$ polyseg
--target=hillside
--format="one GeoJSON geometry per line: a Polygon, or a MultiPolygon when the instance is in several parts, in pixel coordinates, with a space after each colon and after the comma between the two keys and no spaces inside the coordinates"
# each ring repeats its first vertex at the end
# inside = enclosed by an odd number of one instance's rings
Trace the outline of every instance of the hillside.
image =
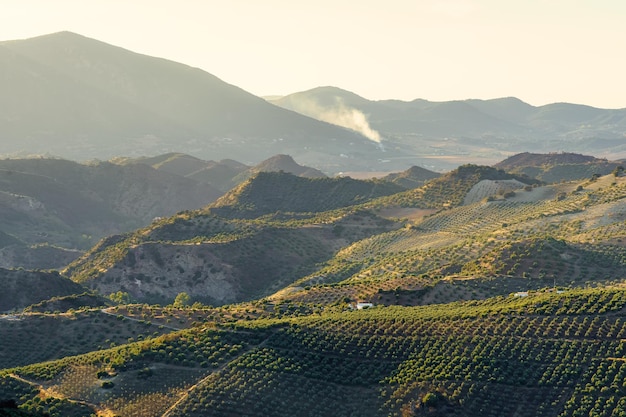
{"type": "Polygon", "coordinates": [[[331,258],[337,249],[349,242],[399,227],[394,223],[367,213],[338,213],[331,219],[326,218],[323,223],[315,217],[291,223],[226,220],[211,214],[186,212],[129,235],[112,237],[103,241],[63,271],[74,280],[107,295],[121,290],[128,292],[137,300],[159,303],[170,303],[180,292],[187,292],[195,300],[218,305],[262,297],[272,293],[313,271],[316,265],[331,258]]]}
{"type": "Polygon", "coordinates": [[[560,153],[538,154],[526,152],[512,156],[494,165],[494,167],[511,172],[522,174],[550,183],[556,183],[564,181],[572,181],[590,178],[595,175],[600,176],[606,175],[612,172],[617,168],[624,165],[619,162],[613,162],[591,156],[572,153],[560,153]]]}
{"type": "Polygon", "coordinates": [[[304,178],[282,172],[261,172],[216,202],[199,211],[187,211],[168,219],[164,219],[136,232],[104,239],[89,252],[69,266],[64,272],[74,280],[105,294],[126,290],[137,300],[162,303],[172,301],[178,293],[187,292],[197,300],[218,305],[266,296],[312,272],[316,265],[329,259],[345,244],[385,231],[401,227],[397,222],[386,220],[366,211],[346,208],[385,195],[400,191],[401,187],[383,181],[360,181],[347,178],[304,178]]]}
{"type": "Polygon", "coordinates": [[[61,276],[56,272],[29,271],[21,270],[10,270],[0,268],[0,284],[4,290],[0,292],[0,312],[22,309],[30,305],[55,297],[78,294],[85,292],[85,288],[61,276]]]}
{"type": "Polygon", "coordinates": [[[375,308],[364,311],[327,313],[312,316],[252,321],[244,319],[218,328],[201,327],[57,361],[14,368],[0,373],[0,385],[4,398],[15,398],[24,410],[39,405],[54,416],[74,416],[91,409],[127,416],[224,416],[231,415],[280,416],[288,415],[379,416],[429,415],[450,416],[518,415],[523,416],[572,416],[597,413],[614,416],[626,411],[623,392],[624,324],[626,293],[622,287],[557,292],[537,292],[525,297],[504,297],[440,306],[375,308]],[[44,395],[51,397],[45,403],[40,400],[44,395]]]}
{"type": "Polygon", "coordinates": [[[224,304],[266,296],[315,272],[325,261],[334,264],[333,258],[339,250],[352,242],[401,228],[406,222],[384,212],[396,206],[430,208],[453,207],[463,204],[463,196],[486,177],[511,181],[516,177],[490,167],[465,166],[430,182],[421,188],[410,191],[386,181],[361,181],[348,178],[303,178],[282,172],[261,172],[214,203],[199,211],[188,211],[171,218],[162,220],[134,233],[105,239],[85,255],[69,266],[64,272],[74,280],[106,294],[125,290],[138,300],[157,302],[171,301],[179,292],[188,292],[194,299],[213,304],[224,304]],[[388,219],[372,214],[371,209],[388,219]]]}
{"type": "Polygon", "coordinates": [[[371,237],[345,247],[330,261],[274,297],[274,301],[287,300],[296,303],[331,303],[346,299],[388,305],[414,305],[449,302],[461,299],[476,299],[555,286],[575,287],[623,280],[626,263],[626,235],[624,203],[626,196],[626,178],[609,175],[592,182],[526,188],[509,194],[427,214],[408,221],[404,228],[371,237]]]}
{"type": "Polygon", "coordinates": [[[278,172],[282,171],[288,173],[298,176],[308,178],[323,178],[327,176],[320,171],[314,168],[300,165],[289,155],[279,154],[281,155],[276,155],[261,162],[250,169],[247,173],[248,176],[252,176],[259,172],[278,172]]]}
{"type": "MultiPolygon", "coordinates": [[[[42,263],[30,259],[42,252],[41,243],[67,249],[86,249],[103,236],[128,231],[149,223],[156,217],[168,216],[182,210],[199,208],[213,201],[222,194],[211,186],[142,165],[130,165],[122,166],[103,162],[84,164],[64,160],[40,159],[0,159],[0,228],[4,265],[12,259],[18,262],[9,266],[24,266],[36,268],[59,267],[50,256],[42,257],[42,263]]],[[[60,257],[72,256],[70,252],[60,257]]]]}
{"type": "Polygon", "coordinates": [[[421,187],[427,181],[439,177],[441,174],[416,166],[414,166],[404,171],[390,174],[382,178],[382,180],[388,181],[399,185],[407,189],[411,189],[421,187]]]}
{"type": "Polygon", "coordinates": [[[376,180],[365,181],[348,178],[308,178],[300,177],[284,172],[259,172],[258,174],[234,189],[209,206],[210,211],[219,215],[231,217],[252,218],[276,212],[298,212],[311,213],[333,210],[363,203],[381,196],[390,195],[401,192],[404,188],[389,182],[376,180]]]}
{"type": "MultiPolygon", "coordinates": [[[[351,131],[274,106],[202,70],[163,59],[139,54],[70,32],[61,32],[29,39],[0,42],[0,62],[5,74],[1,81],[0,108],[7,109],[1,117],[0,136],[13,139],[1,142],[0,155],[20,152],[55,155],[78,160],[98,158],[105,159],[121,155],[131,156],[152,155],[174,152],[190,153],[202,158],[231,158],[253,164],[278,153],[289,153],[308,164],[333,168],[342,160],[340,154],[374,155],[378,150],[367,139],[351,131]]],[[[355,159],[354,166],[362,169],[366,164],[355,159]]]]}
{"type": "Polygon", "coordinates": [[[507,181],[514,180],[526,185],[540,184],[538,180],[523,175],[507,173],[503,170],[485,166],[467,164],[459,167],[427,182],[421,187],[400,192],[386,197],[382,197],[366,205],[370,207],[376,207],[380,209],[398,208],[437,209],[461,206],[472,189],[482,181],[507,181]]]}

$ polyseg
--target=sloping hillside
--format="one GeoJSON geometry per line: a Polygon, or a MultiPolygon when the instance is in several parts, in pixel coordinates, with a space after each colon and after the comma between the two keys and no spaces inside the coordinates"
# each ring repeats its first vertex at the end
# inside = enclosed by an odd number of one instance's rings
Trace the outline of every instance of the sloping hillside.
{"type": "Polygon", "coordinates": [[[345,247],[331,260],[312,273],[293,284],[292,288],[276,295],[274,301],[288,299],[296,303],[338,302],[344,299],[390,305],[414,305],[480,298],[560,285],[575,287],[623,280],[626,263],[626,210],[624,204],[626,197],[626,178],[609,175],[592,182],[563,184],[524,189],[512,194],[440,211],[407,222],[406,227],[359,241],[345,247]]]}
{"type": "Polygon", "coordinates": [[[525,152],[510,157],[494,165],[494,167],[511,172],[522,174],[550,183],[556,183],[564,181],[571,181],[580,180],[593,177],[594,175],[599,176],[607,175],[623,164],[619,162],[613,162],[591,156],[572,153],[561,153],[539,154],[525,152]]]}
{"type": "Polygon", "coordinates": [[[196,300],[219,305],[266,296],[312,272],[319,263],[331,258],[338,249],[346,244],[400,226],[369,213],[337,214],[331,219],[306,219],[290,224],[286,223],[227,220],[208,214],[186,212],[129,235],[112,237],[104,240],[85,255],[69,266],[64,272],[74,280],[105,295],[120,291],[128,292],[137,300],[162,303],[171,302],[179,292],[187,292],[196,300]]]}
{"type": "Polygon", "coordinates": [[[85,292],[85,288],[66,278],[59,275],[58,272],[47,272],[16,270],[0,269],[0,283],[3,289],[0,293],[0,312],[20,309],[47,299],[54,297],[78,294],[85,292]]]}
{"type": "Polygon", "coordinates": [[[364,181],[347,178],[304,178],[283,172],[259,172],[258,174],[219,199],[209,207],[210,211],[220,215],[232,217],[251,218],[273,213],[277,211],[286,212],[321,212],[359,204],[369,201],[381,196],[390,195],[405,189],[399,186],[385,181],[364,181]]]}
{"type": "Polygon", "coordinates": [[[383,180],[395,183],[407,189],[411,189],[421,187],[427,181],[439,177],[441,174],[429,170],[418,166],[414,166],[402,172],[390,174],[382,178],[383,180]]]}
{"type": "Polygon", "coordinates": [[[215,200],[222,193],[208,185],[165,172],[160,172],[145,165],[131,165],[123,166],[107,163],[81,164],[65,160],[49,159],[5,159],[0,162],[0,230],[27,245],[47,243],[67,248],[86,248],[105,235],[131,230],[151,222],[155,217],[168,216],[182,210],[199,208],[215,200]]]}
{"type": "Polygon", "coordinates": [[[428,209],[439,209],[445,207],[454,207],[462,204],[470,191],[475,185],[484,180],[498,181],[509,180],[516,180],[527,185],[536,184],[540,181],[525,176],[507,173],[502,170],[491,167],[467,164],[429,181],[422,187],[402,192],[386,197],[382,197],[372,202],[367,206],[380,208],[401,207],[428,209]]]}
{"type": "Polygon", "coordinates": [[[179,292],[187,292],[197,299],[214,304],[222,304],[267,295],[311,272],[315,265],[330,258],[344,244],[387,230],[395,229],[400,225],[365,212],[360,214],[344,207],[402,190],[400,186],[380,181],[359,181],[346,178],[303,178],[282,172],[261,172],[216,203],[196,212],[187,211],[169,219],[164,219],[134,233],[106,238],[83,257],[72,264],[64,271],[75,280],[106,294],[128,290],[136,299],[157,302],[171,301],[179,292]],[[319,213],[334,209],[342,209],[329,213],[319,213]],[[266,216],[264,220],[247,220],[261,217],[266,216]]]}
{"type": "Polygon", "coordinates": [[[564,152],[560,153],[552,153],[544,154],[525,152],[511,156],[493,166],[493,167],[510,171],[525,167],[540,167],[546,165],[566,165],[606,162],[606,160],[600,159],[592,156],[573,153],[568,153],[564,152]]]}
{"type": "MultiPolygon", "coordinates": [[[[373,207],[377,209],[396,206],[404,197],[403,188],[385,181],[360,181],[347,178],[306,179],[281,172],[267,173],[261,172],[211,205],[199,212],[186,212],[170,219],[165,219],[135,233],[104,240],[83,257],[72,264],[65,272],[75,280],[107,294],[122,290],[130,292],[137,299],[158,301],[171,300],[180,292],[187,292],[200,300],[220,304],[266,295],[314,272],[321,262],[330,261],[337,251],[345,245],[374,235],[382,231],[397,230],[404,222],[385,220],[368,211],[349,207],[373,207]]],[[[514,178],[509,174],[487,167],[465,166],[414,191],[423,198],[422,203],[440,207],[444,204],[459,205],[463,202],[462,192],[466,193],[483,178],[514,178]],[[460,201],[450,204],[449,187],[455,187],[460,201]]],[[[410,204],[420,204],[415,196],[410,204]]]]}
{"type": "Polygon", "coordinates": [[[289,415],[308,416],[393,416],[420,415],[472,417],[485,415],[563,417],[598,414],[610,416],[626,412],[623,383],[625,349],[622,341],[626,300],[624,288],[576,290],[563,293],[537,292],[524,297],[499,297],[487,300],[420,307],[394,307],[259,320],[242,319],[223,327],[205,326],[87,354],[46,363],[24,366],[0,372],[0,386],[6,398],[16,398],[20,407],[26,408],[38,404],[53,416],[78,415],[80,407],[119,415],[214,416],[248,415],[269,417],[289,415]]]}
{"type": "Polygon", "coordinates": [[[187,292],[200,300],[214,304],[223,304],[267,295],[311,272],[316,265],[331,258],[343,245],[383,231],[399,228],[400,224],[349,207],[403,190],[397,185],[381,181],[360,181],[347,178],[304,178],[283,172],[260,172],[213,204],[199,211],[187,211],[169,219],[163,219],[142,230],[127,235],[113,236],[102,241],[83,257],[70,265],[65,271],[74,280],[107,294],[122,290],[130,292],[137,299],[157,302],[170,301],[180,292],[187,292]]]}
{"type": "Polygon", "coordinates": [[[574,182],[544,185],[491,167],[462,166],[415,189],[373,199],[358,197],[383,182],[345,182],[341,179],[306,179],[283,173],[260,173],[230,195],[232,205],[178,213],[134,232],[107,237],[63,272],[74,280],[121,303],[140,302],[104,309],[87,294],[82,304],[73,296],[44,301],[19,315],[0,315],[0,398],[13,399],[20,409],[47,412],[53,417],[81,416],[95,414],[133,416],[380,416],[465,416],[577,417],[581,415],[618,416],[625,413],[626,332],[626,176],[610,175],[574,182]],[[387,220],[375,214],[401,205],[424,215],[387,220]],[[488,189],[524,183],[524,188],[491,196],[488,189]],[[322,198],[347,185],[351,198],[322,198]],[[259,186],[276,191],[274,201],[253,188],[259,186]],[[306,191],[308,211],[336,207],[328,212],[299,211],[306,191]],[[79,305],[81,311],[50,312],[79,305]]]}

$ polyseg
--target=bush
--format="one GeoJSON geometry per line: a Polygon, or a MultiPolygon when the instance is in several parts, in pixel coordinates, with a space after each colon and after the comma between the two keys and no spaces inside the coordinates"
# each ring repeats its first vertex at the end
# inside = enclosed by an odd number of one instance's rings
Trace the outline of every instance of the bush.
{"type": "Polygon", "coordinates": [[[423,406],[428,407],[435,407],[437,404],[439,400],[438,396],[434,393],[430,392],[423,396],[421,401],[423,406]]]}

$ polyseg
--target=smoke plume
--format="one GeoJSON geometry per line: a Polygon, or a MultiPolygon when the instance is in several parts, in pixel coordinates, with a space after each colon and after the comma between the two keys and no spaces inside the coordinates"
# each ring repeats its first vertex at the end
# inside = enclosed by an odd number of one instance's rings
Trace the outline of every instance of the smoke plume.
{"type": "Polygon", "coordinates": [[[357,131],[372,141],[379,143],[381,142],[381,136],[376,130],[372,129],[364,113],[356,109],[345,106],[343,103],[338,103],[339,105],[330,110],[326,110],[320,117],[321,120],[357,131]]]}
{"type": "Polygon", "coordinates": [[[320,120],[357,131],[367,138],[377,143],[381,144],[381,134],[377,131],[372,129],[365,114],[358,110],[345,105],[341,99],[337,97],[333,106],[329,107],[319,105],[318,103],[308,102],[304,105],[300,105],[298,111],[320,120]]]}

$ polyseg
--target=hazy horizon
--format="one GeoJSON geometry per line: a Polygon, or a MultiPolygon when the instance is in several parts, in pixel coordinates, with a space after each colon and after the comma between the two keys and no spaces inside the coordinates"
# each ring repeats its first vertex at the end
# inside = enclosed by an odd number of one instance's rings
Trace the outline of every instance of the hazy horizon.
{"type": "Polygon", "coordinates": [[[531,1],[513,5],[492,0],[402,0],[354,2],[307,1],[303,2],[234,0],[226,2],[188,0],[184,2],[135,0],[131,2],[62,0],[51,2],[40,0],[1,0],[0,40],[23,39],[61,31],[70,31],[140,53],[164,58],[201,68],[227,82],[259,96],[284,95],[321,86],[337,86],[373,100],[388,99],[412,100],[420,98],[432,101],[516,97],[535,106],[557,102],[569,102],[603,108],[626,108],[626,83],[621,82],[626,68],[626,59],[615,46],[617,40],[626,38],[626,3],[608,0],[590,3],[565,1],[531,1]]]}

